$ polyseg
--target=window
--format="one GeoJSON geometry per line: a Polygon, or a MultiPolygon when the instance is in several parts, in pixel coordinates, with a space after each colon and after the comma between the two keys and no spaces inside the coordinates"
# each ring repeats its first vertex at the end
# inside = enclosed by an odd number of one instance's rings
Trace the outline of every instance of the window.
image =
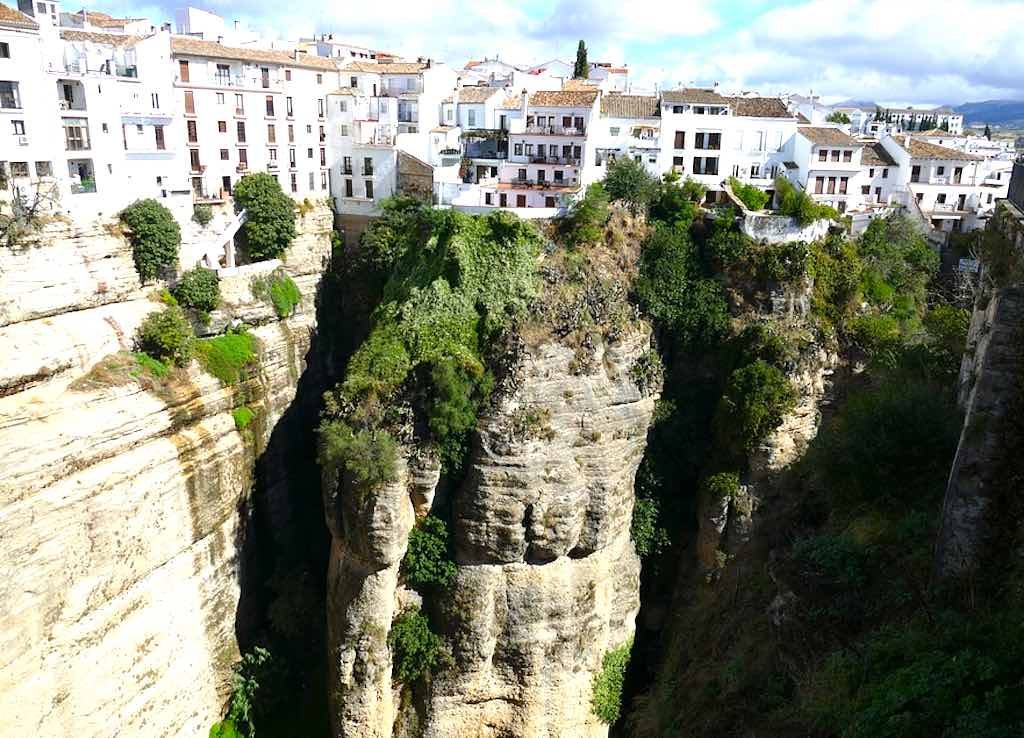
{"type": "Polygon", "coordinates": [[[561,170],[555,170],[554,173],[554,181],[557,183],[562,183],[564,180],[564,172],[561,170]]]}
{"type": "Polygon", "coordinates": [[[267,129],[267,138],[269,143],[276,143],[276,128],[274,124],[268,124],[267,129]]]}
{"type": "Polygon", "coordinates": [[[10,58],[10,54],[9,45],[7,42],[0,42],[0,58],[10,58]]]}
{"type": "Polygon", "coordinates": [[[527,180],[527,168],[518,168],[518,180],[527,180]]]}
{"type": "Polygon", "coordinates": [[[226,133],[227,131],[227,125],[226,121],[218,121],[218,132],[221,133],[226,133]]]}
{"type": "Polygon", "coordinates": [[[238,154],[238,167],[243,169],[247,168],[247,149],[239,149],[238,154]]]}
{"type": "Polygon", "coordinates": [[[815,178],[815,188],[814,190],[815,194],[822,194],[824,186],[824,177],[819,176],[815,178]]]}
{"type": "Polygon", "coordinates": [[[363,175],[372,175],[374,171],[373,165],[373,161],[371,157],[364,157],[363,162],[363,175]]]}
{"type": "Polygon", "coordinates": [[[673,167],[685,167],[684,161],[684,157],[680,156],[674,156],[673,159],[673,167]]]}
{"type": "Polygon", "coordinates": [[[484,201],[486,205],[493,205],[493,192],[484,192],[484,201]]]}
{"type": "MultiPolygon", "coordinates": [[[[44,177],[48,177],[52,176],[52,166],[50,161],[36,161],[35,164],[36,176],[41,178],[44,177]]],[[[991,201],[991,195],[990,197],[990,203],[991,201]]]]}
{"type": "Polygon", "coordinates": [[[821,162],[827,161],[828,157],[828,149],[820,149],[819,152],[819,156],[818,160],[821,162]]]}
{"type": "Polygon", "coordinates": [[[296,168],[296,149],[292,148],[289,151],[289,166],[292,168],[296,168]]]}
{"type": "Polygon", "coordinates": [[[293,106],[293,97],[286,97],[286,113],[287,117],[293,117],[294,113],[293,106]]]}
{"type": "Polygon", "coordinates": [[[225,94],[221,92],[217,92],[216,95],[216,100],[217,104],[225,104],[225,94]]]}
{"type": "Polygon", "coordinates": [[[760,178],[760,165],[756,163],[751,164],[750,178],[760,178]]]}
{"type": "Polygon", "coordinates": [[[326,148],[320,148],[320,167],[326,166],[326,148]]]}
{"type": "Polygon", "coordinates": [[[340,135],[345,137],[349,136],[349,126],[346,124],[340,124],[340,135]]]}
{"type": "Polygon", "coordinates": [[[883,179],[888,178],[888,168],[883,168],[882,171],[882,177],[883,179]]]}
{"type": "Polygon", "coordinates": [[[225,64],[217,64],[215,78],[218,83],[224,85],[228,85],[230,80],[230,66],[225,64]]]}
{"type": "Polygon", "coordinates": [[[228,161],[230,158],[228,149],[220,149],[219,152],[220,160],[224,161],[228,161]]]}
{"type": "Polygon", "coordinates": [[[918,164],[912,167],[911,174],[911,182],[915,182],[915,183],[920,181],[920,174],[921,168],[918,164]]]}
{"type": "Polygon", "coordinates": [[[344,156],[343,159],[342,174],[352,174],[352,160],[351,156],[344,156]]]}
{"type": "Polygon", "coordinates": [[[844,151],[843,154],[843,161],[848,163],[852,161],[852,151],[844,151]]]}
{"type": "Polygon", "coordinates": [[[615,137],[619,136],[620,132],[620,128],[618,127],[611,127],[609,130],[611,137],[615,137]]]}
{"type": "Polygon", "coordinates": [[[308,174],[308,189],[312,191],[315,187],[315,173],[311,171],[308,174]]]}
{"type": "Polygon", "coordinates": [[[312,159],[314,155],[314,149],[310,147],[311,148],[307,148],[307,157],[308,159],[312,159]]]}
{"type": "Polygon", "coordinates": [[[26,178],[30,176],[29,166],[28,162],[15,162],[11,161],[11,171],[12,177],[19,178],[26,178]]]}
{"type": "Polygon", "coordinates": [[[191,91],[185,91],[184,95],[185,115],[195,115],[194,93],[191,91]]]}
{"type": "Polygon", "coordinates": [[[269,68],[263,67],[261,69],[261,85],[263,89],[269,89],[270,85],[270,79],[269,68]]]}
{"type": "Polygon", "coordinates": [[[345,197],[353,197],[353,179],[345,179],[345,197]]]}
{"type": "Polygon", "coordinates": [[[185,60],[179,60],[179,78],[181,82],[190,82],[189,73],[189,62],[185,60]]]}
{"type": "Polygon", "coordinates": [[[199,154],[199,149],[189,149],[190,157],[191,171],[197,172],[201,171],[201,166],[199,154]]]}
{"type": "Polygon", "coordinates": [[[365,180],[365,195],[367,199],[373,199],[374,195],[373,186],[373,180],[365,180]]]}
{"type": "Polygon", "coordinates": [[[685,148],[685,131],[676,131],[674,138],[674,148],[679,149],[685,148]]]}
{"type": "Polygon", "coordinates": [[[269,95],[265,97],[266,115],[268,117],[272,117],[275,115],[274,108],[274,100],[273,96],[269,95]]]}
{"type": "MultiPolygon", "coordinates": [[[[343,100],[339,100],[339,112],[347,112],[347,100],[341,99],[343,100]]],[[[450,109],[449,112],[449,121],[450,119],[450,109]]]]}
{"type": "Polygon", "coordinates": [[[277,148],[269,148],[268,151],[268,160],[272,162],[277,162],[277,148]]]}
{"type": "Polygon", "coordinates": [[[66,118],[63,121],[66,143],[66,150],[71,151],[87,150],[91,148],[87,123],[86,119],[66,118]]]}
{"type": "Polygon", "coordinates": [[[875,169],[873,168],[869,168],[869,178],[874,178],[875,174],[875,169]]]}
{"type": "Polygon", "coordinates": [[[473,109],[469,109],[467,112],[467,116],[468,126],[472,127],[476,127],[476,111],[473,109]]]}
{"type": "Polygon", "coordinates": [[[838,150],[832,150],[831,153],[831,161],[834,162],[838,162],[840,159],[840,153],[842,153],[838,150]]]}
{"type": "Polygon", "coordinates": [[[294,140],[294,126],[290,123],[288,126],[288,142],[293,144],[294,140]]]}
{"type": "Polygon", "coordinates": [[[18,136],[25,135],[25,126],[23,120],[12,120],[13,133],[18,136]]]}
{"type": "Polygon", "coordinates": [[[693,164],[693,171],[695,174],[718,175],[718,157],[694,157],[693,164]]]}
{"type": "Polygon", "coordinates": [[[839,194],[846,195],[848,191],[848,177],[841,177],[839,181],[839,194]]]}
{"type": "Polygon", "coordinates": [[[349,83],[350,88],[354,88],[358,87],[358,80],[356,76],[351,76],[350,79],[350,85],[349,83]]]}
{"type": "Polygon", "coordinates": [[[244,115],[244,98],[242,94],[235,94],[235,115],[244,115]]]}
{"type": "Polygon", "coordinates": [[[163,125],[155,125],[154,127],[155,143],[157,150],[165,150],[166,146],[165,144],[164,129],[163,125]]]}
{"type": "Polygon", "coordinates": [[[962,179],[963,169],[962,167],[955,167],[953,175],[953,184],[960,184],[962,179]]]}
{"type": "Polygon", "coordinates": [[[544,183],[546,180],[546,171],[543,169],[538,169],[537,174],[537,179],[538,183],[544,183]]]}
{"type": "Polygon", "coordinates": [[[316,76],[316,83],[318,84],[322,84],[323,82],[323,77],[322,73],[317,73],[316,76]]]}
{"type": "Polygon", "coordinates": [[[160,108],[159,101],[159,97],[158,93],[151,93],[151,108],[155,110],[160,108]]]}
{"type": "Polygon", "coordinates": [[[545,207],[550,208],[555,208],[556,206],[555,198],[550,196],[545,196],[545,207]]]}
{"type": "Polygon", "coordinates": [[[326,134],[325,127],[321,125],[319,128],[319,141],[322,143],[326,141],[326,134]]]}
{"type": "Polygon", "coordinates": [[[328,171],[321,171],[321,189],[325,191],[328,187],[328,171]]]}
{"type": "Polygon", "coordinates": [[[703,150],[719,150],[721,147],[721,133],[712,133],[698,132],[695,137],[695,148],[703,150]]]}
{"type": "Polygon", "coordinates": [[[514,155],[519,156],[523,156],[523,145],[520,141],[519,143],[515,143],[513,147],[514,151],[514,155]]]}
{"type": "Polygon", "coordinates": [[[319,97],[317,101],[318,103],[318,118],[324,118],[325,112],[324,99],[319,97]]]}
{"type": "Polygon", "coordinates": [[[246,143],[245,121],[239,121],[236,123],[236,127],[237,139],[238,143],[246,143]]]}
{"type": "Polygon", "coordinates": [[[292,193],[296,193],[298,190],[297,180],[297,176],[294,172],[290,176],[290,187],[292,193]]]}
{"type": "Polygon", "coordinates": [[[936,197],[936,204],[945,204],[947,200],[947,196],[946,193],[939,193],[936,197]]]}
{"type": "Polygon", "coordinates": [[[827,194],[835,194],[836,190],[836,183],[837,177],[828,177],[827,186],[827,194]]]}
{"type": "Polygon", "coordinates": [[[196,143],[198,139],[197,132],[197,122],[194,120],[187,120],[187,135],[189,143],[196,143]]]}
{"type": "Polygon", "coordinates": [[[871,194],[870,193],[870,186],[866,185],[865,185],[861,187],[861,194],[866,196],[871,194]]]}

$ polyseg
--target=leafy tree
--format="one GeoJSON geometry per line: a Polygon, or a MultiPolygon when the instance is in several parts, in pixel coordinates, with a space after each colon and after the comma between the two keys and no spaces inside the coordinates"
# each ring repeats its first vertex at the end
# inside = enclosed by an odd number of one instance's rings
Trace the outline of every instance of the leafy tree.
{"type": "Polygon", "coordinates": [[[610,164],[604,180],[604,186],[610,200],[623,202],[635,213],[646,209],[658,185],[658,180],[649,174],[642,164],[629,157],[620,157],[610,164]]]}
{"type": "Polygon", "coordinates": [[[591,705],[592,712],[604,723],[610,725],[618,721],[621,713],[623,687],[632,649],[632,639],[605,653],[602,660],[602,669],[593,677],[591,705]]]}
{"type": "Polygon", "coordinates": [[[301,302],[301,293],[298,287],[289,275],[282,269],[277,269],[270,276],[253,278],[251,285],[251,290],[254,296],[268,303],[274,307],[275,313],[280,319],[290,316],[301,302]]]}
{"type": "Polygon", "coordinates": [[[195,337],[193,329],[180,307],[169,305],[163,309],[150,314],[139,327],[135,337],[138,350],[161,362],[184,366],[192,357],[195,337]]]}
{"type": "Polygon", "coordinates": [[[710,269],[721,272],[726,270],[749,254],[755,245],[752,239],[737,228],[731,218],[718,218],[713,223],[704,243],[704,253],[710,269]]]}
{"type": "Polygon", "coordinates": [[[704,190],[703,186],[692,180],[681,181],[679,174],[674,172],[670,172],[665,174],[661,181],[654,190],[649,208],[649,215],[652,220],[657,220],[669,225],[680,224],[688,226],[694,219],[697,209],[695,204],[703,198],[704,190]]]}
{"type": "Polygon", "coordinates": [[[447,587],[456,576],[457,568],[452,559],[447,525],[442,519],[433,515],[428,515],[416,524],[409,536],[408,547],[403,563],[407,580],[415,587],[447,587]]]}
{"type": "Polygon", "coordinates": [[[278,258],[290,244],[296,234],[294,202],[283,191],[274,175],[262,172],[245,175],[237,182],[234,192],[236,207],[247,212],[247,220],[242,231],[248,254],[255,262],[278,258]]]}
{"type": "Polygon", "coordinates": [[[832,208],[815,202],[811,196],[803,190],[798,188],[781,174],[775,181],[775,188],[779,201],[778,209],[780,214],[792,217],[801,225],[808,225],[816,220],[825,219],[838,219],[838,213],[832,208]]]}
{"type": "Polygon", "coordinates": [[[795,407],[796,393],[784,372],[760,359],[750,364],[735,370],[729,378],[715,417],[716,432],[726,447],[739,454],[754,450],[781,422],[784,415],[795,407]]]}
{"type": "Polygon", "coordinates": [[[589,75],[589,66],[587,58],[587,50],[584,42],[581,38],[578,45],[573,75],[575,79],[588,79],[589,75]]]}
{"type": "Polygon", "coordinates": [[[604,236],[604,227],[610,215],[608,195],[602,183],[594,183],[589,185],[583,197],[574,203],[564,220],[563,229],[570,242],[576,245],[599,242],[604,236]]]}
{"type": "Polygon", "coordinates": [[[929,245],[919,227],[906,215],[895,213],[885,217],[873,220],[860,236],[859,245],[864,267],[862,282],[865,295],[871,303],[882,307],[894,308],[901,319],[916,319],[924,310],[927,284],[938,271],[940,258],[929,245]]]}
{"type": "Polygon", "coordinates": [[[428,404],[428,426],[440,449],[442,462],[447,471],[456,471],[465,457],[469,432],[474,428],[480,407],[488,400],[493,387],[493,377],[478,364],[472,363],[461,364],[450,357],[443,357],[434,364],[431,370],[432,395],[428,404]]]}
{"type": "Polygon", "coordinates": [[[332,420],[321,424],[318,462],[326,469],[344,469],[361,489],[371,489],[395,480],[398,453],[397,443],[387,431],[362,429],[354,430],[346,421],[332,420]]]}
{"type": "Polygon", "coordinates": [[[120,212],[120,220],[128,228],[128,237],[133,247],[133,255],[137,271],[143,281],[149,281],[157,277],[161,269],[176,266],[178,250],[181,240],[180,227],[169,210],[154,199],[137,200],[120,212]]]}
{"type": "Polygon", "coordinates": [[[655,498],[638,496],[635,502],[631,523],[631,535],[637,555],[645,559],[660,555],[672,543],[668,530],[661,524],[661,501],[655,498]]]}
{"type": "Polygon", "coordinates": [[[208,204],[200,203],[193,206],[193,220],[202,227],[204,227],[210,223],[213,217],[212,207],[208,204]]]}
{"type": "Polygon", "coordinates": [[[764,191],[752,185],[743,183],[734,177],[728,178],[728,184],[734,195],[742,201],[749,211],[758,211],[763,209],[767,204],[770,196],[764,191]]]}
{"type": "Polygon", "coordinates": [[[427,618],[417,610],[406,610],[395,620],[387,637],[388,644],[392,651],[394,666],[394,672],[400,682],[409,684],[429,674],[447,661],[443,638],[431,631],[427,618]]]}
{"type": "Polygon", "coordinates": [[[220,301],[219,279],[216,271],[201,267],[197,267],[184,273],[178,282],[172,289],[172,293],[179,303],[185,307],[206,312],[216,309],[220,301]]]}
{"type": "Polygon", "coordinates": [[[833,111],[826,119],[827,122],[842,124],[847,124],[851,123],[850,117],[845,113],[841,111],[833,111]]]}

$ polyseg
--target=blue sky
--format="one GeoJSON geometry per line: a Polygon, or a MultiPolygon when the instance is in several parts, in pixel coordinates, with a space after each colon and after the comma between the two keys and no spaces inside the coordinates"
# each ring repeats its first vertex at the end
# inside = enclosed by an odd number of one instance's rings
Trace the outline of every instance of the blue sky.
{"type": "MultiPolygon", "coordinates": [[[[409,55],[425,54],[460,67],[467,59],[495,55],[514,63],[536,63],[555,57],[572,59],[578,38],[586,39],[592,60],[628,63],[634,83],[644,86],[717,82],[730,89],[756,89],[763,93],[814,91],[829,100],[854,97],[888,103],[954,103],[995,98],[1024,99],[1024,0],[657,0],[643,4],[626,0],[392,0],[382,3],[349,0],[339,3],[268,0],[208,0],[198,6],[262,31],[285,38],[331,30],[341,38],[409,55]]],[[[174,0],[84,0],[85,6],[117,14],[139,14],[156,20],[173,19],[174,0]]]]}

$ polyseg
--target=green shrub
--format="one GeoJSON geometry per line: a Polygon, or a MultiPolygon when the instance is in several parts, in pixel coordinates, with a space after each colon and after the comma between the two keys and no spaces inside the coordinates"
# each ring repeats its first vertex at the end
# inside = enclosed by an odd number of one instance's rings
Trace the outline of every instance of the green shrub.
{"type": "Polygon", "coordinates": [[[905,382],[897,378],[880,386],[854,392],[832,423],[822,429],[808,456],[809,466],[820,474],[826,487],[840,499],[861,500],[883,498],[912,500],[930,497],[943,489],[959,436],[960,424],[956,407],[949,392],[922,381],[905,382]]]}
{"type": "Polygon", "coordinates": [[[251,287],[254,296],[272,305],[278,318],[284,318],[290,316],[301,301],[301,292],[291,277],[282,270],[277,270],[265,278],[257,277],[252,280],[251,287]]]}
{"type": "Polygon", "coordinates": [[[634,212],[645,211],[658,184],[658,180],[649,174],[644,165],[629,157],[619,157],[609,164],[604,181],[604,187],[611,201],[620,201],[624,203],[634,212]]]}
{"type": "Polygon", "coordinates": [[[419,521],[410,533],[407,550],[403,563],[407,580],[415,587],[447,587],[455,578],[457,570],[451,553],[448,528],[443,520],[433,515],[428,515],[419,521]]]}
{"type": "Polygon", "coordinates": [[[646,497],[637,497],[634,507],[631,522],[631,535],[637,555],[645,559],[657,556],[664,552],[672,544],[669,532],[661,523],[661,504],[658,499],[646,497]]]}
{"type": "Polygon", "coordinates": [[[241,431],[247,428],[255,417],[255,412],[245,405],[234,410],[232,413],[236,429],[241,431]]]}
{"type": "Polygon", "coordinates": [[[653,349],[649,349],[634,362],[629,371],[630,377],[644,395],[650,394],[656,391],[661,387],[664,376],[664,365],[658,352],[653,349]]]}
{"type": "Polygon", "coordinates": [[[747,251],[758,279],[763,282],[791,283],[803,278],[807,274],[808,254],[808,247],[806,243],[798,241],[794,242],[771,244],[760,244],[747,251]]]}
{"type": "Polygon", "coordinates": [[[220,291],[219,280],[216,270],[197,267],[184,273],[173,289],[172,294],[182,306],[200,311],[208,312],[216,309],[220,301],[220,291]]]}
{"type": "Polygon", "coordinates": [[[849,124],[851,121],[849,117],[846,113],[839,111],[834,111],[827,116],[826,121],[828,122],[842,124],[849,124]]]}
{"type": "Polygon", "coordinates": [[[241,660],[235,667],[231,682],[232,692],[226,719],[214,727],[221,731],[215,734],[211,728],[211,735],[230,736],[234,733],[254,738],[256,734],[257,723],[266,718],[272,711],[276,697],[276,691],[280,686],[281,676],[274,663],[270,653],[265,649],[258,646],[250,652],[243,655],[241,660]]]}
{"type": "Polygon", "coordinates": [[[489,399],[493,386],[493,377],[476,363],[463,364],[446,357],[440,359],[432,366],[430,375],[433,391],[427,404],[428,426],[439,448],[442,462],[446,471],[455,472],[460,468],[466,452],[469,432],[475,427],[478,411],[489,399]]]}
{"type": "Polygon", "coordinates": [[[640,272],[633,287],[642,306],[648,314],[674,334],[682,342],[707,342],[722,334],[728,326],[728,309],[722,287],[713,280],[703,278],[698,254],[685,228],[680,225],[671,227],[659,223],[644,245],[641,255],[640,272]]]}
{"type": "Polygon", "coordinates": [[[184,366],[192,356],[195,339],[192,327],[179,307],[169,306],[162,310],[150,314],[139,327],[135,339],[138,350],[162,363],[184,366]]]}
{"type": "Polygon", "coordinates": [[[833,208],[815,202],[813,198],[803,190],[798,188],[782,175],[775,179],[776,196],[778,200],[778,210],[780,214],[794,218],[800,226],[804,226],[821,219],[839,220],[839,215],[833,208]]]}
{"type": "Polygon", "coordinates": [[[602,183],[594,183],[589,185],[583,197],[573,203],[568,213],[563,220],[562,229],[568,241],[573,245],[593,244],[602,241],[604,237],[604,228],[610,215],[609,204],[609,197],[602,183]]]}
{"type": "Polygon", "coordinates": [[[703,198],[704,189],[700,184],[688,179],[681,183],[678,174],[671,172],[664,175],[653,192],[649,209],[649,216],[651,220],[660,222],[670,226],[677,225],[689,227],[697,212],[696,204],[703,198]]]}
{"type": "Polygon", "coordinates": [[[170,367],[159,360],[152,357],[145,353],[139,352],[133,354],[137,362],[140,371],[148,374],[155,378],[160,379],[164,378],[170,373],[170,367]]]}
{"type": "Polygon", "coordinates": [[[877,306],[894,309],[900,320],[916,320],[923,313],[926,302],[926,289],[929,282],[939,271],[939,255],[931,248],[920,228],[906,215],[896,213],[872,221],[857,240],[863,262],[862,287],[867,300],[877,306]]]}
{"type": "Polygon", "coordinates": [[[781,422],[784,415],[794,407],[796,400],[796,392],[783,372],[760,359],[731,373],[716,413],[715,422],[717,434],[727,447],[738,453],[749,452],[755,449],[781,422]]]}
{"type": "Polygon", "coordinates": [[[442,638],[431,631],[427,618],[415,610],[406,610],[394,622],[387,638],[388,644],[392,651],[394,674],[401,683],[409,684],[431,673],[446,662],[445,644],[442,638]]]}
{"type": "Polygon", "coordinates": [[[603,658],[601,671],[594,675],[592,687],[591,710],[605,724],[611,725],[618,721],[621,713],[623,688],[632,648],[632,638],[625,643],[605,653],[603,658]]]}
{"type": "Polygon", "coordinates": [[[256,340],[250,333],[243,332],[229,333],[212,338],[197,341],[195,347],[197,357],[205,370],[227,385],[235,384],[244,377],[245,369],[256,357],[256,340]]]}
{"type": "Polygon", "coordinates": [[[700,489],[701,497],[708,502],[726,499],[732,499],[740,492],[740,479],[738,473],[728,472],[720,472],[711,475],[703,480],[700,489]]]}
{"type": "Polygon", "coordinates": [[[267,173],[246,174],[236,183],[233,193],[237,209],[246,211],[247,221],[243,227],[242,232],[249,257],[254,261],[262,261],[280,257],[296,236],[294,201],[284,193],[275,177],[267,173]]]}
{"type": "Polygon", "coordinates": [[[245,738],[232,720],[226,719],[214,724],[209,731],[208,738],[245,738]]]}
{"type": "Polygon", "coordinates": [[[396,469],[398,454],[397,443],[386,430],[355,430],[342,420],[330,420],[320,426],[319,464],[328,469],[344,469],[361,489],[371,489],[393,481],[396,477],[396,469]]]}
{"type": "Polygon", "coordinates": [[[755,246],[754,240],[736,228],[732,218],[718,218],[712,224],[710,233],[704,242],[704,251],[709,267],[717,271],[724,271],[748,255],[755,246]]]}
{"type": "Polygon", "coordinates": [[[194,205],[192,218],[196,223],[202,227],[207,226],[211,221],[213,217],[212,205],[199,203],[194,205]]]}
{"type": "Polygon", "coordinates": [[[860,302],[861,292],[860,286],[863,267],[858,250],[854,244],[837,235],[829,235],[826,239],[812,243],[809,250],[808,272],[814,284],[811,300],[811,310],[828,329],[841,330],[860,302]]]}
{"type": "Polygon", "coordinates": [[[854,588],[863,587],[868,581],[869,573],[868,568],[869,550],[848,534],[836,535],[826,533],[799,540],[792,547],[792,556],[800,565],[803,574],[827,580],[843,587],[854,588]]]}
{"type": "Polygon", "coordinates": [[[743,183],[734,177],[729,177],[728,182],[729,186],[735,196],[742,201],[749,211],[759,211],[764,209],[770,199],[768,193],[752,185],[743,183]]]}
{"type": "Polygon", "coordinates": [[[128,237],[132,245],[135,264],[140,277],[145,282],[157,277],[161,269],[175,266],[181,239],[180,228],[169,210],[154,199],[137,200],[120,213],[120,220],[128,228],[128,237]]]}

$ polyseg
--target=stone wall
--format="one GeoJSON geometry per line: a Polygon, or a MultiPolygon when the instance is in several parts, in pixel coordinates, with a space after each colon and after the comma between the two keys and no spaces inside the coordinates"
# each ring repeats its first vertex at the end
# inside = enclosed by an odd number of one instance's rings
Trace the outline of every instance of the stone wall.
{"type": "Polygon", "coordinates": [[[811,242],[819,239],[825,236],[831,224],[829,220],[818,220],[806,226],[801,226],[793,217],[745,212],[741,222],[741,230],[747,235],[756,240],[773,244],[794,242],[798,241],[811,242]]]}
{"type": "Polygon", "coordinates": [[[193,364],[164,383],[104,377],[92,369],[108,354],[129,350],[135,328],[159,303],[137,283],[128,246],[112,227],[83,231],[53,226],[48,239],[19,252],[0,254],[3,284],[15,290],[0,290],[2,366],[0,388],[0,539],[5,543],[0,572],[0,632],[5,658],[0,670],[0,735],[151,736],[203,736],[222,713],[233,662],[237,659],[236,616],[239,600],[239,562],[255,459],[295,394],[316,325],[316,290],[330,251],[331,212],[317,209],[300,220],[300,234],[283,261],[304,294],[296,314],[280,322],[271,310],[252,330],[259,343],[258,359],[242,384],[227,388],[193,364]],[[258,412],[246,434],[236,430],[231,410],[244,402],[258,412]]]}

